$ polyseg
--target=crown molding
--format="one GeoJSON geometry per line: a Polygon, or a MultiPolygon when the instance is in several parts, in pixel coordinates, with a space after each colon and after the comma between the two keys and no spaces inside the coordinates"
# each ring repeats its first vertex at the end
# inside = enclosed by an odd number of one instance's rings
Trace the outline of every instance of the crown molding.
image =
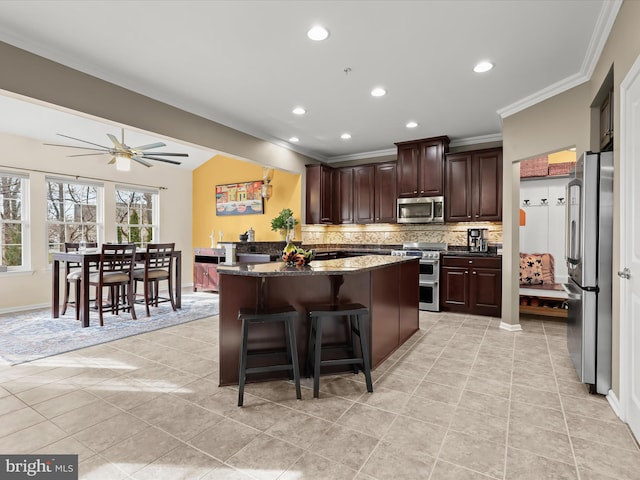
{"type": "Polygon", "coordinates": [[[495,134],[491,134],[479,136],[462,138],[460,139],[455,139],[450,142],[450,147],[458,147],[462,146],[475,145],[485,143],[496,142],[500,142],[504,139],[501,133],[497,133],[495,134]]]}
{"type": "Polygon", "coordinates": [[[497,112],[501,119],[508,117],[545,100],[568,90],[590,80],[610,33],[623,0],[613,0],[604,2],[595,26],[583,63],[579,72],[564,79],[520,100],[498,110],[497,112]]]}

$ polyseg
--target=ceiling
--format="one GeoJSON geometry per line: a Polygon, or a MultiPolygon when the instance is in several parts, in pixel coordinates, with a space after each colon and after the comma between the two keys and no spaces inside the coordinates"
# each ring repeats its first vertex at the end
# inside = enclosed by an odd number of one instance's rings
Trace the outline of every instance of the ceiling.
{"type": "MultiPolygon", "coordinates": [[[[53,1],[0,1],[0,40],[145,95],[323,161],[333,162],[393,153],[394,142],[448,134],[454,145],[501,139],[501,118],[589,79],[621,2],[617,0],[541,0],[249,1],[53,1]],[[327,27],[331,36],[321,43],[308,40],[306,30],[318,23],[327,27]],[[496,64],[488,73],[476,74],[471,68],[482,59],[496,64]],[[369,92],[378,85],[389,91],[385,97],[373,98],[369,92]],[[300,117],[291,113],[295,106],[303,106],[308,112],[300,117]],[[414,129],[404,127],[409,120],[420,124],[414,129]],[[348,141],[339,138],[345,131],[353,136],[348,141]],[[301,140],[294,144],[287,141],[294,135],[301,140]]],[[[75,116],[78,121],[67,124],[60,118],[34,123],[34,113],[13,98],[0,96],[0,131],[28,132],[51,141],[56,132],[104,144],[106,130],[99,121],[75,116]]],[[[191,169],[212,156],[213,152],[162,139],[171,151],[195,150],[186,164],[191,169]]],[[[127,130],[128,145],[150,143],[159,137],[153,135],[131,141],[127,130]]],[[[118,126],[110,123],[108,132],[118,134],[118,126]]],[[[52,116],[69,114],[57,111],[52,116]]]]}

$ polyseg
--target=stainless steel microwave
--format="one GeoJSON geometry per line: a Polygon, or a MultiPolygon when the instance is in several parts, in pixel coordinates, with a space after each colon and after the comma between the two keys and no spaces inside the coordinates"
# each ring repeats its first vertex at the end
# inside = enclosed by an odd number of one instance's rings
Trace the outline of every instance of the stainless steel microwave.
{"type": "Polygon", "coordinates": [[[444,223],[444,196],[438,196],[436,197],[398,198],[397,202],[397,223],[444,223]]]}

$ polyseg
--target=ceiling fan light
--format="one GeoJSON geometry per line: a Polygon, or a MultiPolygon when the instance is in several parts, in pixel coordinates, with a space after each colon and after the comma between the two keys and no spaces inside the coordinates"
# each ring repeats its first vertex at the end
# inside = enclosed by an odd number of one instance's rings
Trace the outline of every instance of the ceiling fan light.
{"type": "Polygon", "coordinates": [[[116,161],[116,169],[119,171],[130,171],[131,169],[131,160],[129,157],[125,156],[117,156],[115,157],[116,161]]]}

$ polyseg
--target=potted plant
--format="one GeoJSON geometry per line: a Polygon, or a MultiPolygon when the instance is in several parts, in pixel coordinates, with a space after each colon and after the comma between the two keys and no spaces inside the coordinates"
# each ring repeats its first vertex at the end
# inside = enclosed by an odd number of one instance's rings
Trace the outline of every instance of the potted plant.
{"type": "Polygon", "coordinates": [[[288,208],[284,208],[276,217],[271,220],[271,227],[272,231],[280,231],[284,238],[286,234],[286,240],[289,241],[289,231],[294,228],[299,222],[294,218],[292,210],[288,208]]]}

